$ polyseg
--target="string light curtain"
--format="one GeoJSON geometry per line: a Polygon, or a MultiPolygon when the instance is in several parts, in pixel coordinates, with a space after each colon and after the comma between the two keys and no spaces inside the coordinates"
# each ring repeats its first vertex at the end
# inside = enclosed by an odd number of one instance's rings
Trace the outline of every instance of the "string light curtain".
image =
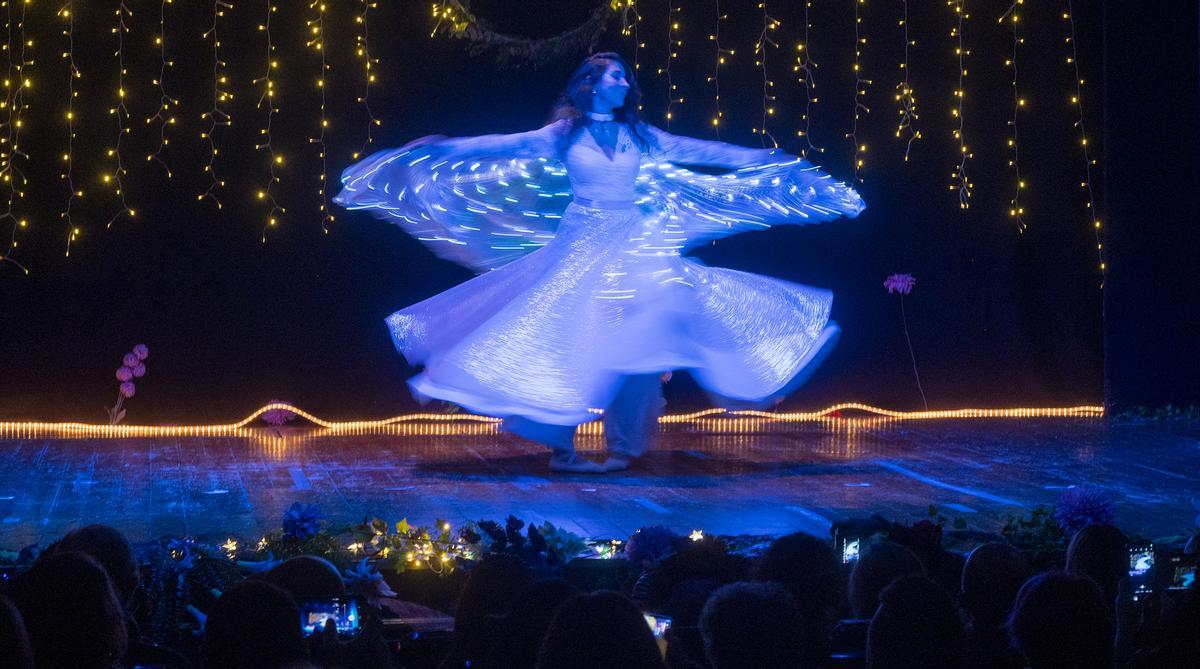
{"type": "MultiPolygon", "coordinates": [[[[139,10],[130,0],[114,0],[88,17],[81,2],[63,0],[50,8],[35,0],[0,0],[0,20],[5,21],[5,85],[0,111],[0,264],[29,272],[19,254],[41,212],[25,197],[38,160],[55,161],[62,188],[52,198],[60,223],[51,230],[59,253],[73,257],[91,219],[81,200],[92,184],[117,203],[114,212],[98,197],[98,221],[110,225],[139,213],[127,199],[132,179],[144,179],[126,153],[138,146],[156,177],[174,178],[185,152],[199,157],[204,180],[196,199],[223,207],[226,172],[236,168],[237,158],[225,163],[226,151],[262,150],[267,162],[253,161],[257,172],[245,190],[263,229],[263,241],[289,210],[280,184],[285,161],[278,130],[282,105],[280,65],[304,45],[312,50],[315,84],[302,114],[317,111],[312,133],[299,134],[317,147],[304,158],[306,172],[319,159],[317,202],[301,216],[318,213],[321,230],[328,234],[333,217],[330,196],[330,149],[345,160],[358,160],[373,149],[382,121],[375,104],[380,79],[378,49],[369,39],[379,8],[378,0],[356,0],[338,5],[312,0],[291,17],[280,0],[254,0],[254,11],[234,13],[234,3],[220,0],[187,9],[172,0],[159,0],[158,12],[139,10]],[[59,58],[53,77],[62,84],[36,99],[29,96],[35,39],[26,33],[26,14],[44,9],[59,58]],[[211,83],[211,101],[197,102],[198,131],[206,152],[173,151],[184,93],[211,83]],[[186,11],[204,12],[200,37],[212,64],[204,79],[176,74],[176,57],[195,36],[181,36],[199,21],[175,20],[186,11]],[[235,94],[248,85],[255,93],[259,138],[252,144],[235,143],[224,129],[232,124],[235,94]],[[30,99],[47,106],[58,123],[53,149],[43,154],[26,145],[42,136],[27,132],[30,99]],[[226,61],[242,57],[242,49],[227,49],[226,42],[242,32],[241,20],[258,29],[257,48],[243,50],[256,62],[253,73],[235,79],[226,61]],[[116,126],[103,125],[106,142],[97,152],[77,139],[89,130],[78,121],[96,119],[88,107],[104,104],[116,126]],[[366,126],[343,142],[331,143],[330,125],[353,105],[366,126]],[[81,89],[82,66],[115,79],[115,91],[81,89]],[[106,20],[94,30],[112,41],[80,42],[79,29],[102,14],[106,20]],[[82,180],[80,157],[84,147],[105,165],[82,180]],[[331,89],[330,69],[353,62],[356,71],[331,89]],[[102,52],[105,61],[77,60],[80,48],[102,52]],[[132,110],[144,118],[144,137],[129,121],[132,110]],[[280,17],[295,19],[295,28],[287,27],[280,17]],[[327,54],[329,38],[338,54],[327,54]]],[[[912,73],[917,30],[941,30],[939,14],[902,0],[887,12],[862,0],[837,8],[832,2],[822,19],[814,20],[814,0],[789,5],[756,0],[757,12],[732,12],[734,0],[658,0],[653,9],[666,12],[667,25],[652,32],[667,53],[658,70],[666,90],[664,117],[668,128],[689,110],[719,138],[726,134],[731,107],[727,81],[737,48],[754,48],[761,102],[749,125],[764,145],[780,146],[780,111],[794,124],[787,131],[802,158],[820,151],[813,128],[818,101],[813,39],[825,26],[842,31],[853,20],[853,67],[837,76],[843,84],[853,83],[853,118],[844,137],[851,142],[855,180],[862,181],[868,147],[877,124],[869,121],[871,79],[867,70],[894,54],[901,74],[894,86],[896,121],[889,129],[903,143],[906,162],[922,133],[914,90],[926,84],[912,73]],[[770,52],[785,40],[795,45],[794,89],[780,91],[772,74],[770,52]],[[899,28],[904,40],[887,53],[866,50],[869,27],[886,22],[899,28]],[[692,80],[706,82],[712,104],[688,110],[683,92],[692,80]],[[688,34],[709,37],[705,48],[688,50],[688,34]]],[[[1026,135],[1026,85],[1018,86],[1018,54],[1025,72],[1040,54],[1025,54],[1025,0],[1010,0],[993,33],[976,39],[1006,38],[1012,47],[1004,62],[1011,77],[1011,113],[1004,136],[979,139],[1007,147],[1011,185],[1004,209],[1019,231],[1027,229],[1028,186],[1017,138],[1026,135]]],[[[602,18],[618,26],[637,72],[646,60],[640,27],[646,7],[635,0],[597,0],[583,31],[574,26],[554,37],[531,39],[501,35],[501,41],[529,56],[515,65],[537,63],[539,48],[558,54],[565,39],[576,52],[586,51],[602,18]]],[[[968,0],[947,0],[955,75],[949,129],[954,141],[950,187],[965,210],[975,188],[968,174],[973,155],[965,134],[976,131],[965,119],[968,66],[968,0]]],[[[1066,59],[1074,80],[1070,97],[1084,170],[1079,183],[1095,240],[1096,262],[1104,273],[1104,252],[1092,174],[1096,161],[1084,125],[1083,90],[1070,0],[1063,0],[1066,59]]],[[[461,1],[433,1],[434,38],[499,40],[461,1]]],[[[751,71],[747,61],[733,77],[743,88],[751,71]]]]}
{"type": "Polygon", "coordinates": [[[818,102],[816,92],[815,71],[819,65],[812,60],[810,44],[812,24],[810,16],[813,4],[812,0],[805,0],[803,11],[803,28],[802,39],[796,45],[797,55],[793,70],[796,74],[798,82],[804,89],[804,105],[797,134],[804,142],[799,152],[800,157],[805,158],[812,152],[824,152],[823,148],[816,146],[812,141],[811,122],[812,106],[818,102]]]}
{"type": "Polygon", "coordinates": [[[973,186],[968,176],[966,168],[968,159],[973,156],[966,143],[965,136],[964,103],[966,93],[964,81],[967,75],[965,59],[970,52],[965,48],[963,33],[964,23],[969,16],[965,9],[966,0],[948,0],[948,4],[954,13],[954,22],[949,35],[954,42],[954,52],[957,63],[957,85],[954,92],[954,103],[951,109],[951,116],[957,124],[952,127],[952,133],[958,144],[958,161],[951,175],[950,191],[957,191],[961,210],[968,208],[973,186]]]}
{"type": "Polygon", "coordinates": [[[118,67],[117,88],[115,95],[116,104],[108,112],[115,117],[117,128],[116,139],[112,148],[108,149],[107,154],[115,164],[112,174],[103,174],[102,178],[105,184],[113,186],[115,194],[120,202],[120,206],[107,221],[106,228],[110,228],[116,220],[126,214],[132,219],[137,212],[128,205],[124,184],[124,177],[128,172],[123,161],[122,145],[126,135],[132,131],[127,124],[130,115],[127,105],[127,91],[125,85],[125,79],[128,72],[126,68],[126,45],[125,38],[129,31],[127,20],[133,15],[127,4],[122,0],[115,11],[116,21],[112,31],[117,37],[117,48],[115,52],[118,67]]]}
{"type": "Polygon", "coordinates": [[[0,141],[0,173],[6,193],[3,211],[0,211],[0,223],[7,222],[10,226],[10,238],[8,248],[0,258],[0,264],[6,261],[15,265],[28,275],[29,270],[14,258],[14,252],[18,247],[18,232],[28,228],[28,218],[18,215],[15,205],[18,199],[23,199],[28,181],[20,161],[28,162],[29,156],[21,149],[20,141],[23,124],[22,116],[27,107],[25,100],[25,90],[31,84],[25,69],[33,63],[28,58],[27,48],[32,48],[32,41],[26,39],[25,30],[26,7],[29,1],[5,0],[0,6],[5,12],[5,40],[3,47],[6,56],[5,95],[1,110],[5,117],[3,132],[4,136],[0,141]],[[13,45],[14,27],[17,44],[13,45]],[[19,10],[14,10],[14,4],[19,4],[19,10]]]}

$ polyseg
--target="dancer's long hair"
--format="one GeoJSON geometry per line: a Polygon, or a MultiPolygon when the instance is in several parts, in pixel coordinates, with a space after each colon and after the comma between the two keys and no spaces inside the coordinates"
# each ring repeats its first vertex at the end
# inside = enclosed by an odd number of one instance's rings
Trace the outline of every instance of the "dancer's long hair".
{"type": "Polygon", "coordinates": [[[573,73],[553,109],[550,120],[568,119],[571,123],[571,137],[591,123],[591,119],[585,114],[592,109],[593,88],[611,62],[619,63],[624,70],[629,87],[623,106],[613,110],[614,119],[627,125],[635,142],[643,151],[653,145],[653,141],[643,128],[639,108],[642,97],[635,73],[620,54],[613,52],[601,52],[586,57],[573,73]]]}

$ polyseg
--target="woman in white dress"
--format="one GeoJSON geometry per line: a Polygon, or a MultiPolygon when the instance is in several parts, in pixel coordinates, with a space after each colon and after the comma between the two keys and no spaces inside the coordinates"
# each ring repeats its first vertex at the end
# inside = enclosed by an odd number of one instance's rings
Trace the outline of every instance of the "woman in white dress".
{"type": "Polygon", "coordinates": [[[739,271],[707,266],[683,253],[712,239],[777,224],[803,224],[856,215],[865,207],[856,192],[802,160],[776,149],[756,149],[672,135],[639,119],[640,94],[633,73],[615,52],[588,56],[572,76],[549,124],[530,132],[462,138],[426,137],[398,149],[381,151],[346,169],[336,202],[350,209],[367,209],[407,230],[441,256],[484,273],[386,318],[395,345],[410,363],[425,368],[408,382],[419,399],[437,398],[504,420],[503,429],[548,445],[552,471],[600,472],[624,469],[650,446],[662,407],[660,380],[674,370],[687,370],[721,407],[769,406],[804,381],[832,346],[840,330],[829,319],[832,295],[824,290],[739,271]],[[574,453],[575,426],[594,418],[603,409],[608,458],[598,463],[574,453]],[[728,168],[724,174],[696,173],[681,164],[728,168]]]}

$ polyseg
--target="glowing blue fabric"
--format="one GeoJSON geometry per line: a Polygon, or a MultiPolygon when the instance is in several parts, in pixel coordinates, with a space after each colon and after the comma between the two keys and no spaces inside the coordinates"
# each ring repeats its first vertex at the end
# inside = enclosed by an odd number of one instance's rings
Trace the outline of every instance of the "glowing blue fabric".
{"type": "Polygon", "coordinates": [[[808,373],[838,332],[828,319],[832,296],[828,291],[738,271],[709,267],[682,254],[711,239],[778,224],[809,224],[857,214],[865,207],[857,193],[803,160],[769,151],[681,137],[644,125],[645,151],[622,125],[613,155],[608,157],[587,130],[572,133],[564,120],[527,133],[450,139],[378,152],[345,170],[336,202],[350,209],[364,209],[401,227],[440,256],[485,273],[387,318],[397,350],[426,369],[409,383],[419,396],[440,398],[488,415],[524,417],[548,424],[571,425],[595,418],[589,409],[607,406],[624,376],[685,368],[720,401],[755,403],[775,397],[808,373]],[[678,164],[712,165],[733,168],[729,173],[708,176],[678,164]]]}

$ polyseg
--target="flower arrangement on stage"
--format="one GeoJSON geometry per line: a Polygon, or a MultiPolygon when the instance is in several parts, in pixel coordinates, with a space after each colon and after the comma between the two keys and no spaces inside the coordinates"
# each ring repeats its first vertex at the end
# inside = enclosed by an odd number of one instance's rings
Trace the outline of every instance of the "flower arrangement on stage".
{"type": "Polygon", "coordinates": [[[925,411],[929,410],[928,403],[921,384],[907,323],[904,301],[905,296],[909,295],[915,286],[916,280],[910,273],[888,275],[883,284],[889,294],[899,294],[903,328],[911,358],[918,389],[921,395],[925,411]]]}
{"type": "Polygon", "coordinates": [[[1114,503],[1106,491],[1097,487],[1084,485],[1072,487],[1063,494],[1055,508],[1055,518],[1065,536],[1070,536],[1088,525],[1095,524],[1111,524],[1115,518],[1114,503]]]}
{"type": "Polygon", "coordinates": [[[114,407],[107,409],[110,425],[117,425],[126,416],[126,411],[123,407],[124,400],[134,397],[136,389],[133,379],[143,377],[147,371],[144,362],[148,357],[149,352],[147,346],[143,344],[136,344],[131,351],[123,356],[123,366],[114,372],[119,384],[118,398],[114,407]]]}

